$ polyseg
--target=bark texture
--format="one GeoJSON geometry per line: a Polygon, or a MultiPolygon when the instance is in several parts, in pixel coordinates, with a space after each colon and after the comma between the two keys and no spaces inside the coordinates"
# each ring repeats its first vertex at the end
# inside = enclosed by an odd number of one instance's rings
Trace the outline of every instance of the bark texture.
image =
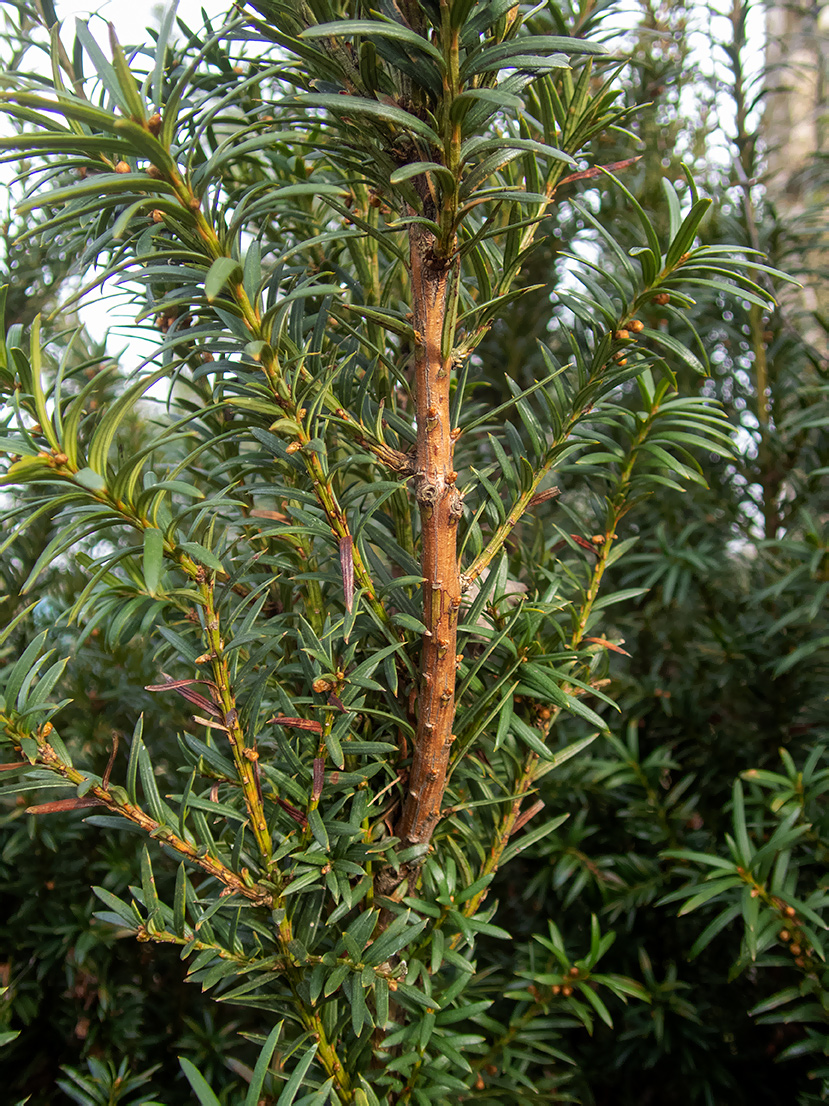
{"type": "Polygon", "coordinates": [[[405,846],[428,842],[438,821],[453,737],[457,659],[457,622],[462,597],[457,554],[457,524],[462,513],[462,499],[455,485],[457,475],[453,467],[453,439],[450,415],[451,354],[443,354],[450,272],[446,262],[433,254],[433,234],[417,224],[410,230],[410,264],[416,349],[415,370],[417,426],[417,456],[414,488],[421,518],[424,620],[427,630],[423,638],[418,695],[417,730],[407,796],[396,832],[405,846]]]}
{"type": "MultiPolygon", "coordinates": [[[[829,96],[829,6],[778,3],[769,8],[767,15],[766,77],[765,106],[761,132],[768,149],[766,182],[767,192],[779,212],[790,221],[802,220],[811,207],[816,213],[827,201],[825,186],[813,169],[827,153],[829,96]]],[[[781,284],[777,291],[783,309],[795,318],[803,338],[818,350],[825,350],[825,332],[809,316],[816,312],[825,315],[829,312],[829,291],[818,276],[806,280],[802,288],[781,284]]],[[[820,273],[828,240],[824,219],[817,215],[800,229],[804,236],[804,268],[820,273]]]]}

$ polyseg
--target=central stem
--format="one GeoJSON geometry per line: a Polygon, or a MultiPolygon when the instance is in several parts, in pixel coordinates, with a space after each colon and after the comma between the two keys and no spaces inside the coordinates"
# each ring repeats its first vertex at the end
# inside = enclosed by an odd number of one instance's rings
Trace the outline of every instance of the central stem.
{"type": "Polygon", "coordinates": [[[451,343],[445,334],[450,297],[450,264],[434,256],[434,236],[419,224],[410,228],[410,264],[416,353],[415,368],[417,427],[415,491],[421,519],[424,622],[427,628],[423,638],[418,695],[418,724],[407,797],[396,832],[404,846],[427,843],[439,819],[453,735],[457,657],[457,621],[462,598],[457,553],[457,531],[463,503],[455,484],[457,475],[453,467],[453,442],[450,409],[451,343]]]}

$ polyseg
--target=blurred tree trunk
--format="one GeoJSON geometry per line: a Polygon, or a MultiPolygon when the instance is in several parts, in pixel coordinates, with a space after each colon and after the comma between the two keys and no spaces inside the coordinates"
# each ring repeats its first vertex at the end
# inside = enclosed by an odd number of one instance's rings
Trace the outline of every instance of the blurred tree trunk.
{"type": "MultiPolygon", "coordinates": [[[[825,170],[820,171],[821,160],[826,158],[829,126],[829,6],[791,3],[772,6],[767,14],[767,87],[763,125],[763,135],[767,148],[767,184],[769,196],[783,219],[797,221],[807,219],[809,212],[824,206],[829,195],[825,170]]],[[[803,290],[788,290],[784,304],[793,315],[797,315],[803,337],[826,357],[826,332],[814,318],[815,312],[825,319],[829,309],[829,289],[822,280],[802,278],[803,290]]],[[[803,270],[819,270],[817,252],[826,246],[827,237],[825,227],[815,225],[813,239],[803,256],[803,270]]]]}

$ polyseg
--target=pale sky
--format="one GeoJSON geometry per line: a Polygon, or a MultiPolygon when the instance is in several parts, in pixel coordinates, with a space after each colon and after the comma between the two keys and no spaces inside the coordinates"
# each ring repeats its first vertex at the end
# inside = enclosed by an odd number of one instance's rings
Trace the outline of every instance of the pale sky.
{"type": "MultiPolygon", "coordinates": [[[[119,40],[125,43],[135,44],[143,40],[147,25],[157,25],[161,14],[168,4],[150,0],[106,0],[102,3],[78,3],[73,0],[56,0],[55,7],[59,19],[70,29],[75,17],[87,19],[95,12],[114,24],[119,40]]],[[[200,9],[204,8],[211,19],[229,10],[231,6],[230,0],[179,0],[178,13],[188,25],[194,28],[202,23],[200,9]]]]}

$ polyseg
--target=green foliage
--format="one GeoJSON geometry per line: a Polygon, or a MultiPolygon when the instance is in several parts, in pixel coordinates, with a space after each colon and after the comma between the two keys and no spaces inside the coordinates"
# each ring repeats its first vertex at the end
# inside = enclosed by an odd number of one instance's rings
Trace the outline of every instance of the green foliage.
{"type": "MultiPolygon", "coordinates": [[[[677,1048],[691,1101],[711,1101],[729,1081],[719,1062],[699,1068],[713,1028],[675,963],[686,951],[704,958],[739,918],[746,934],[736,967],[799,970],[800,982],[751,1002],[761,1022],[778,1016],[810,1026],[790,1052],[826,1051],[822,954],[824,890],[808,862],[823,779],[819,751],[775,776],[765,760],[752,774],[734,736],[718,763],[676,729],[731,696],[737,656],[762,653],[762,680],[793,687],[821,663],[824,544],[815,525],[767,531],[760,561],[787,566],[761,587],[741,586],[730,541],[752,530],[704,526],[709,483],[735,494],[739,466],[722,365],[692,394],[722,344],[711,314],[770,311],[768,280],[783,279],[739,233],[731,250],[702,223],[709,205],[686,170],[656,198],[636,186],[628,125],[637,125],[617,60],[595,42],[601,25],[553,4],[539,9],[463,3],[362,9],[263,1],[195,34],[168,13],[151,43],[132,54],[110,33],[110,62],[87,25],[51,35],[52,83],[15,67],[1,101],[17,132],[0,143],[25,182],[20,239],[81,283],[59,312],[112,281],[132,291],[140,322],[154,319],[161,336],[147,363],[123,366],[41,318],[8,317],[0,356],[7,627],[0,708],[10,823],[5,879],[29,840],[61,857],[79,853],[78,809],[108,850],[88,876],[98,903],[53,938],[52,963],[87,952],[116,974],[111,944],[135,938],[168,973],[173,945],[184,963],[194,1018],[161,1002],[179,1054],[155,1060],[148,1006],[94,1027],[96,1053],[129,1046],[117,1069],[94,1054],[53,1083],[77,1102],[139,1101],[162,1085],[170,1102],[373,1103],[591,1101],[589,1071],[658,1066],[677,1048]],[[432,823],[408,817],[441,772],[422,763],[431,730],[424,703],[438,684],[448,717],[445,774],[432,823]],[[733,852],[717,851],[732,779],[742,771],[750,790],[732,789],[733,852]],[[666,685],[660,667],[682,654],[696,649],[693,672],[666,685]],[[691,939],[666,907],[683,900],[682,915],[714,911],[691,939]],[[550,269],[556,235],[569,243],[562,273],[550,269]],[[792,917],[786,957],[772,952],[785,917],[792,917]],[[722,579],[701,620],[699,591],[722,579]],[[774,635],[797,638],[783,656],[774,635]]],[[[814,385],[785,412],[797,457],[822,453],[823,394],[814,385]]],[[[8,1032],[38,1021],[38,999],[14,964],[8,1032]]],[[[24,1034],[5,1046],[20,1058],[24,1034]]]]}

